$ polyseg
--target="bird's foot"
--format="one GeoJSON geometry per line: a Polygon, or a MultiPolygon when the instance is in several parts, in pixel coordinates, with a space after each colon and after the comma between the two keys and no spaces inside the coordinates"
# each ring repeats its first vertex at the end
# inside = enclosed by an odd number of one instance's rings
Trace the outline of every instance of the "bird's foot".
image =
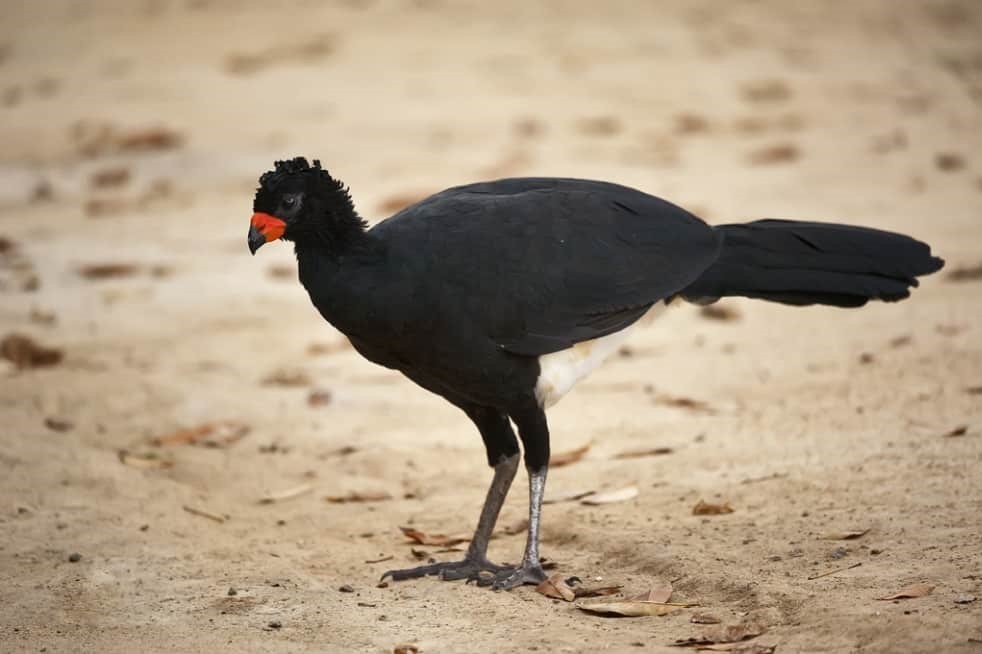
{"type": "Polygon", "coordinates": [[[545,573],[540,563],[536,562],[524,562],[519,566],[507,566],[490,576],[479,576],[476,581],[479,586],[490,586],[494,590],[508,590],[526,584],[533,584],[537,585],[547,578],[545,573]]]}
{"type": "Polygon", "coordinates": [[[491,581],[483,584],[482,579],[494,579],[500,574],[513,571],[514,567],[494,564],[486,559],[474,559],[466,558],[460,561],[440,562],[406,569],[392,570],[385,572],[381,579],[390,578],[394,581],[399,581],[418,578],[431,575],[437,576],[442,580],[447,581],[463,579],[470,581],[475,581],[480,585],[490,585],[491,581]]]}

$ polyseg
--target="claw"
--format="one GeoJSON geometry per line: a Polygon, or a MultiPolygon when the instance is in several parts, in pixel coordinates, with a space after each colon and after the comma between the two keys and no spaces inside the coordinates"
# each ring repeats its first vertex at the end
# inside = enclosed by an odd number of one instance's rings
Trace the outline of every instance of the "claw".
{"type": "Polygon", "coordinates": [[[499,574],[514,571],[513,567],[497,565],[486,560],[471,560],[466,558],[460,561],[440,562],[406,569],[390,570],[383,574],[380,581],[389,578],[393,581],[400,581],[434,575],[445,581],[464,579],[468,581],[477,581],[481,586],[482,573],[489,573],[493,579],[499,574]]]}

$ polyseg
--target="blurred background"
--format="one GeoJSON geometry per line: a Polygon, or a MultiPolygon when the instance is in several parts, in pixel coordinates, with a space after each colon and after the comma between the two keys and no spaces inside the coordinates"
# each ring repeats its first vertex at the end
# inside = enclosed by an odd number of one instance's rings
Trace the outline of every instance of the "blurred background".
{"type": "MultiPolygon", "coordinates": [[[[952,607],[950,595],[978,588],[958,571],[977,563],[979,430],[982,345],[978,320],[982,195],[982,4],[969,0],[546,2],[386,1],[52,0],[4,3],[0,25],[0,543],[0,637],[19,651],[89,649],[132,651],[132,639],[152,637],[193,650],[233,642],[250,649],[260,628],[271,652],[309,645],[387,651],[404,639],[445,651],[471,651],[474,627],[505,639],[516,619],[516,596],[425,582],[428,610],[413,602],[413,586],[375,590],[377,573],[412,561],[395,526],[409,522],[445,532],[467,532],[486,485],[480,440],[456,411],[392,373],[363,362],[310,306],[285,243],[248,256],[246,237],[256,179],[277,159],[307,155],[349,185],[359,212],[372,222],[449,185],[506,176],[557,175],[613,180],[666,198],[715,223],[773,217],[846,222],[905,232],[929,242],[949,264],[903,304],[842,311],[730,302],[718,316],[682,308],[657,323],[552,413],[555,451],[593,443],[577,472],[556,471],[554,486],[603,488],[629,477],[644,489],[636,503],[604,509],[549,509],[543,547],[570,570],[631,580],[685,577],[689,596],[733,615],[757,611],[786,645],[813,649],[965,642],[979,604],[952,607]],[[823,599],[798,587],[799,563],[826,560],[828,546],[787,542],[845,522],[878,525],[897,558],[823,599]],[[942,586],[913,637],[901,611],[873,620],[869,595],[923,576],[942,586]],[[700,497],[730,499],[739,509],[724,533],[687,511],[700,497]],[[346,580],[363,589],[380,609],[336,603],[334,587],[346,580]],[[617,450],[662,444],[676,451],[670,458],[616,460],[617,450]],[[192,613],[225,622],[217,627],[177,618],[192,613]],[[746,535],[758,525],[776,530],[759,542],[746,535]],[[948,556],[925,559],[922,548],[942,545],[948,556]],[[771,487],[739,483],[778,474],[771,487]],[[753,567],[768,556],[785,558],[762,571],[753,567]],[[940,531],[910,535],[933,519],[940,531]]],[[[576,651],[598,628],[535,598],[542,625],[513,642],[576,651]]],[[[688,637],[686,616],[605,633],[611,648],[688,637]]],[[[524,515],[523,490],[505,507],[507,520],[524,515]]],[[[514,559],[521,535],[494,544],[514,559]]]]}

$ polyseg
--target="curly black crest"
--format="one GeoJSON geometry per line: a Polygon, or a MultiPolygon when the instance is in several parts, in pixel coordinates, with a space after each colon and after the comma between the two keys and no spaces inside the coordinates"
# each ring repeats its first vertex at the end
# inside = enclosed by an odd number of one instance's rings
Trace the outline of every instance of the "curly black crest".
{"type": "Polygon", "coordinates": [[[313,160],[313,165],[309,164],[306,158],[302,157],[296,157],[289,160],[282,160],[273,162],[275,169],[262,174],[259,180],[260,185],[264,187],[268,186],[282,177],[312,171],[320,171],[329,177],[326,171],[322,170],[320,160],[316,159],[313,160]]]}

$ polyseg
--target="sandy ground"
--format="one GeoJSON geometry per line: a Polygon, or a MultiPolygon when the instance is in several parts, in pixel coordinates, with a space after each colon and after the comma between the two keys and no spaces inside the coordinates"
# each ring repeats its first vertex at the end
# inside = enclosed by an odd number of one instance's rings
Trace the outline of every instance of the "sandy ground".
{"type": "MultiPolygon", "coordinates": [[[[696,612],[762,630],[750,652],[982,652],[982,580],[982,282],[949,277],[952,270],[979,265],[982,228],[982,9],[977,2],[662,2],[656,3],[246,2],[7,2],[0,30],[0,334],[21,333],[65,353],[57,365],[23,369],[0,361],[0,652],[388,651],[411,643],[424,652],[680,651],[670,645],[714,628],[690,622],[696,612]],[[375,221],[419,194],[475,179],[522,174],[558,174],[615,180],[670,198],[716,223],[770,216],[850,222],[914,233],[947,259],[947,270],[926,280],[910,301],[849,311],[732,301],[730,320],[711,320],[689,306],[670,311],[550,412],[555,452],[593,444],[581,461],[552,471],[549,493],[637,487],[636,499],[594,507],[568,501],[547,506],[542,547],[561,573],[639,593],[671,581],[676,601],[700,604],[662,617],[620,619],[592,616],[526,588],[504,593],[430,579],[375,587],[381,571],[416,562],[399,525],[445,535],[470,532],[489,478],[479,438],[462,414],[393,373],[362,361],[308,304],[287,245],[271,245],[252,259],[244,243],[255,180],[274,158],[314,155],[350,185],[361,213],[375,221]],[[215,421],[234,421],[250,431],[207,434],[213,445],[153,445],[152,440],[215,421]],[[878,602],[912,583],[934,586],[925,597],[878,602]],[[693,516],[699,500],[732,505],[728,515],[693,516]],[[624,450],[671,448],[670,454],[622,460],[624,450]],[[330,504],[324,497],[352,494],[391,499],[330,504]],[[826,538],[869,529],[853,541],[826,538]]],[[[516,561],[525,536],[501,534],[491,545],[494,558],[516,561]]],[[[523,474],[501,517],[507,527],[525,516],[523,474]]]]}

